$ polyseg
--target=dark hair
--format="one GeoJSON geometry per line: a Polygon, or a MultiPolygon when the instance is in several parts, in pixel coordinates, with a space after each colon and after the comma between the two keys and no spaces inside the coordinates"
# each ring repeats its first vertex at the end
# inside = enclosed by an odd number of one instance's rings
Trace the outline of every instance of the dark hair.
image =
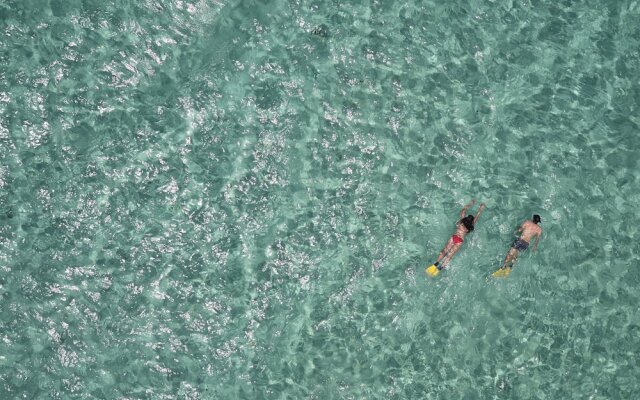
{"type": "Polygon", "coordinates": [[[468,232],[470,232],[474,230],[474,216],[470,214],[460,220],[460,224],[461,223],[464,225],[468,232]]]}
{"type": "Polygon", "coordinates": [[[541,217],[539,215],[535,214],[534,213],[532,220],[533,222],[537,224],[541,222],[541,217]]]}

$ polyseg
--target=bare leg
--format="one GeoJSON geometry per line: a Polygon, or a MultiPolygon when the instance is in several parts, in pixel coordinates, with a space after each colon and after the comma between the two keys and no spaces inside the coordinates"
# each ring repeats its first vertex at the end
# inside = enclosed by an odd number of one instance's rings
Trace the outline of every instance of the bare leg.
{"type": "Polygon", "coordinates": [[[445,260],[444,261],[440,266],[441,269],[445,268],[447,266],[451,259],[457,252],[461,247],[462,245],[462,243],[458,243],[460,244],[454,244],[445,260]]]}
{"type": "Polygon", "coordinates": [[[453,239],[450,238],[447,243],[443,249],[440,253],[438,257],[436,262],[439,263],[450,250],[453,245],[454,247],[453,239]]]}
{"type": "Polygon", "coordinates": [[[518,254],[518,250],[514,249],[516,248],[511,248],[506,257],[502,268],[508,267],[511,268],[515,262],[517,258],[518,254]]]}

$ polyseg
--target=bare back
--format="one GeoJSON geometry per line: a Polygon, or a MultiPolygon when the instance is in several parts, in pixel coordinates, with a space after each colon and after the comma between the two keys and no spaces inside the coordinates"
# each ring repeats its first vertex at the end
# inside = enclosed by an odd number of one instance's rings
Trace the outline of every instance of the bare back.
{"type": "Polygon", "coordinates": [[[521,226],[519,230],[522,232],[520,238],[528,243],[534,238],[536,238],[540,236],[542,232],[542,228],[536,224],[529,220],[526,220],[521,226]]]}
{"type": "Polygon", "coordinates": [[[460,222],[459,221],[456,225],[456,230],[455,234],[462,239],[464,239],[467,233],[469,232],[465,226],[460,222]]]}

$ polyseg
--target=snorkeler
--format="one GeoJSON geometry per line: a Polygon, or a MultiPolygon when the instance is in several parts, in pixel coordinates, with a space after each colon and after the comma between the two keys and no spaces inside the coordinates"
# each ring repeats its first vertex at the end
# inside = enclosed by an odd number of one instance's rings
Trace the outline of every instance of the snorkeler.
{"type": "Polygon", "coordinates": [[[528,247],[531,240],[535,237],[535,242],[532,251],[536,252],[540,236],[542,232],[542,228],[538,225],[541,221],[540,215],[534,214],[531,220],[524,221],[517,232],[523,233],[513,243],[505,259],[502,267],[493,273],[493,277],[504,277],[508,276],[520,252],[525,251],[528,247]]]}
{"type": "Polygon", "coordinates": [[[450,261],[453,256],[460,248],[466,235],[470,232],[474,230],[474,226],[485,207],[484,203],[481,204],[475,217],[470,214],[465,217],[465,215],[470,207],[472,207],[475,203],[475,199],[474,199],[462,209],[460,213],[460,219],[456,224],[456,232],[452,235],[439,255],[436,262],[426,269],[427,274],[434,276],[438,274],[440,270],[444,269],[450,261]]]}

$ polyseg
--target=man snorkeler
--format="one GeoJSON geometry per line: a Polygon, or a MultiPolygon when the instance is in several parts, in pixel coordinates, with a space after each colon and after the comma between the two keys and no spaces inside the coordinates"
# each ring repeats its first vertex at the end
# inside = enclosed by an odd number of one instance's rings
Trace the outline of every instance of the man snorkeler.
{"type": "Polygon", "coordinates": [[[519,254],[528,248],[531,240],[535,238],[535,242],[532,251],[535,252],[537,248],[542,231],[542,228],[538,225],[541,221],[540,215],[534,214],[531,220],[527,220],[523,222],[517,232],[522,234],[515,240],[505,258],[503,265],[500,269],[493,273],[493,277],[504,277],[508,276],[519,254]]]}

